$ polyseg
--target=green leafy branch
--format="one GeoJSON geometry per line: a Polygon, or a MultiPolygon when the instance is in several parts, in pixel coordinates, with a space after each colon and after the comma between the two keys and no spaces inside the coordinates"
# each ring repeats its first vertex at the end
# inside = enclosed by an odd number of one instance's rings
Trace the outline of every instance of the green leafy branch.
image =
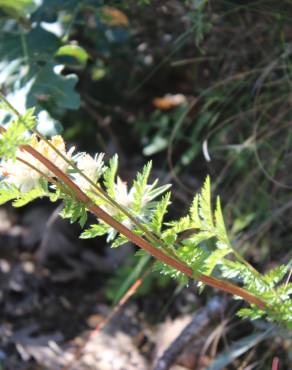
{"type": "MultiPolygon", "coordinates": [[[[49,172],[34,183],[31,190],[23,192],[5,176],[0,183],[0,205],[11,200],[15,206],[22,206],[39,197],[47,196],[53,201],[62,200],[64,204],[61,216],[73,222],[78,221],[83,228],[89,211],[97,217],[97,222],[84,231],[80,237],[87,238],[105,235],[114,247],[121,245],[129,240],[149,253],[157,259],[156,267],[160,272],[187,282],[190,277],[196,279],[202,288],[206,285],[228,292],[250,303],[250,307],[238,311],[240,316],[255,319],[266,315],[269,320],[283,323],[290,327],[292,320],[291,303],[292,283],[282,281],[288,271],[288,266],[281,266],[263,275],[256,271],[232,246],[229,239],[224,220],[219,197],[217,198],[215,211],[212,210],[210,177],[206,179],[201,191],[195,196],[187,215],[177,220],[165,222],[165,218],[172,193],[168,192],[159,200],[156,199],[169,189],[169,185],[159,186],[157,180],[150,184],[148,183],[151,170],[151,163],[147,164],[137,176],[130,189],[117,177],[118,167],[118,157],[114,156],[105,169],[100,172],[98,181],[93,181],[91,177],[78,168],[78,158],[69,158],[49,141],[41,136],[30,123],[30,115],[21,116],[17,111],[17,121],[22,126],[29,127],[36,134],[48,154],[49,148],[63,160],[68,163],[67,170],[62,170],[48,157],[31,145],[21,142],[15,132],[18,128],[1,129],[2,137],[9,135],[14,155],[19,150],[28,154],[40,163],[40,170],[26,161],[26,165],[41,175],[46,168],[49,172]],[[76,174],[82,176],[90,186],[84,190],[78,186],[76,174]]],[[[16,155],[16,161],[24,161],[16,155]]],[[[92,157],[91,163],[96,164],[92,157]]]]}

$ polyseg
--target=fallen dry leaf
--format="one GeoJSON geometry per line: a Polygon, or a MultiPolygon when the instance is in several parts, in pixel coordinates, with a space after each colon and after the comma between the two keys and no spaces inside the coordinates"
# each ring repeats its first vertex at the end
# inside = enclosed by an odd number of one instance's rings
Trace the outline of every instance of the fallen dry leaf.
{"type": "Polygon", "coordinates": [[[153,101],[153,105],[157,108],[161,110],[169,110],[182,104],[185,102],[186,102],[186,97],[182,94],[167,94],[163,97],[156,97],[153,101]]]}
{"type": "Polygon", "coordinates": [[[129,20],[127,16],[121,11],[115,8],[107,6],[106,6],[102,8],[102,12],[103,20],[108,26],[113,26],[111,27],[117,26],[129,27],[129,20]]]}

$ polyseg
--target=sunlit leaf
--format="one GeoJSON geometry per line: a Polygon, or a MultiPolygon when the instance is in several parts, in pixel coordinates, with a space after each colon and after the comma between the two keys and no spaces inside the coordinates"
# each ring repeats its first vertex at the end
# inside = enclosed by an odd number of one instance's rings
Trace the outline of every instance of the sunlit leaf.
{"type": "Polygon", "coordinates": [[[84,67],[86,64],[88,60],[89,56],[85,49],[81,47],[81,46],[68,44],[60,47],[57,52],[56,55],[62,64],[63,63],[67,64],[70,66],[77,66],[84,67]]]}
{"type": "Polygon", "coordinates": [[[33,0],[0,0],[0,8],[1,8],[11,16],[23,16],[27,15],[35,10],[37,6],[36,2],[33,0]]]}

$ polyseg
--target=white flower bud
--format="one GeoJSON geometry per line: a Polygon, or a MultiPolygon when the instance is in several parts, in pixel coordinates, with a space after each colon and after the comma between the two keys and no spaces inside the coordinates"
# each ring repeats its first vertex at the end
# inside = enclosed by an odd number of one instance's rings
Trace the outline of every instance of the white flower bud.
{"type": "MultiPolygon", "coordinates": [[[[100,153],[93,158],[88,154],[84,154],[79,157],[76,164],[79,170],[83,172],[92,182],[96,183],[104,171],[105,169],[103,159],[105,153],[100,153]]],[[[74,177],[75,183],[84,191],[89,191],[92,186],[81,174],[77,173],[74,177]]]]}
{"type": "MultiPolygon", "coordinates": [[[[18,160],[14,161],[10,160],[1,163],[1,169],[2,175],[6,177],[5,181],[8,183],[14,184],[21,192],[27,192],[39,186],[39,181],[44,173],[45,176],[54,176],[49,169],[29,153],[23,150],[17,149],[16,153],[16,157],[27,162],[41,172],[41,173],[33,169],[28,165],[18,160]]],[[[69,166],[69,164],[63,159],[44,141],[39,139],[34,135],[32,135],[30,144],[33,148],[58,167],[61,171],[66,172],[69,166]]],[[[73,147],[67,154],[65,144],[61,136],[57,135],[52,137],[49,141],[57,149],[70,160],[74,149],[73,147]]]]}

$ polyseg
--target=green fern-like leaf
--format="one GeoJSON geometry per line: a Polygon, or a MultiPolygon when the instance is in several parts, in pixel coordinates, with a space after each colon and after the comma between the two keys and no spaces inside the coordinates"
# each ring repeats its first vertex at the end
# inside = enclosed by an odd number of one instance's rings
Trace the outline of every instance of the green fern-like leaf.
{"type": "Polygon", "coordinates": [[[259,297],[260,296],[264,297],[270,289],[266,283],[262,279],[261,275],[257,275],[249,268],[244,264],[240,262],[236,261],[232,261],[225,259],[223,264],[220,267],[224,278],[230,278],[228,279],[234,278],[239,281],[243,282],[244,286],[250,293],[254,294],[259,297]]]}
{"type": "Polygon", "coordinates": [[[4,204],[7,202],[17,198],[21,194],[19,190],[14,186],[8,187],[5,186],[7,185],[2,185],[0,189],[0,205],[4,204]]]}
{"type": "Polygon", "coordinates": [[[266,283],[269,287],[273,287],[283,279],[288,270],[288,265],[281,265],[271,270],[263,276],[263,278],[266,283]]]}
{"type": "Polygon", "coordinates": [[[62,193],[60,188],[55,188],[55,191],[50,193],[49,194],[49,198],[51,202],[55,202],[60,199],[61,195],[61,193],[62,193]]]}
{"type": "Polygon", "coordinates": [[[83,228],[85,225],[88,217],[88,213],[86,208],[84,207],[82,207],[80,213],[78,222],[81,228],[83,228]]]}
{"type": "Polygon", "coordinates": [[[226,247],[228,248],[222,249],[217,249],[209,255],[205,262],[205,274],[210,275],[211,275],[216,266],[220,263],[221,263],[223,258],[230,253],[230,248],[226,247]]]}
{"type": "Polygon", "coordinates": [[[171,186],[172,185],[168,184],[157,187],[158,180],[156,180],[152,185],[148,185],[147,192],[147,201],[151,201],[159,196],[169,189],[171,186]]]}
{"type": "Polygon", "coordinates": [[[254,320],[259,319],[265,315],[265,313],[264,311],[257,308],[258,307],[254,307],[252,308],[244,308],[240,309],[237,313],[238,316],[242,318],[247,318],[253,321],[254,320]]]}
{"type": "Polygon", "coordinates": [[[215,229],[216,237],[220,240],[218,241],[222,242],[217,244],[218,248],[223,248],[229,245],[229,239],[227,233],[223,216],[221,206],[220,199],[221,198],[217,197],[217,201],[215,213],[215,229]]]}
{"type": "Polygon", "coordinates": [[[89,229],[84,230],[80,236],[81,239],[85,239],[96,238],[94,237],[105,235],[108,231],[109,228],[108,225],[101,223],[97,224],[95,224],[91,225],[89,229]]]}
{"type": "Polygon", "coordinates": [[[201,227],[201,222],[199,214],[199,195],[196,195],[192,203],[189,214],[190,214],[190,217],[193,224],[192,227],[199,228],[201,227]]]}
{"type": "Polygon", "coordinates": [[[181,283],[182,284],[186,284],[188,281],[188,277],[187,279],[186,275],[175,269],[159,261],[155,261],[154,265],[153,266],[153,271],[158,271],[160,274],[171,277],[171,278],[175,279],[181,283]]]}
{"type": "Polygon", "coordinates": [[[290,295],[292,295],[292,283],[286,283],[281,285],[276,288],[277,295],[278,295],[280,299],[284,300],[289,299],[290,295]]]}
{"type": "Polygon", "coordinates": [[[202,223],[201,228],[203,228],[210,231],[213,231],[214,227],[213,217],[211,203],[211,187],[210,178],[209,175],[206,179],[199,197],[199,213],[202,220],[202,223]]]}
{"type": "Polygon", "coordinates": [[[36,119],[34,115],[34,108],[30,108],[25,114],[25,115],[20,118],[18,117],[11,121],[7,128],[6,127],[6,132],[2,133],[0,139],[0,157],[7,159],[15,159],[17,147],[24,144],[28,144],[30,142],[30,138],[24,134],[29,130],[34,127],[36,123],[36,119]]]}
{"type": "Polygon", "coordinates": [[[165,224],[165,225],[169,227],[161,234],[161,238],[165,243],[169,245],[174,244],[177,238],[177,234],[188,229],[190,229],[191,225],[190,217],[189,216],[185,216],[176,221],[172,221],[165,224]]]}
{"type": "Polygon", "coordinates": [[[241,281],[243,280],[242,276],[247,275],[249,278],[251,273],[243,263],[236,261],[227,260],[224,261],[224,264],[221,265],[222,276],[228,279],[237,279],[241,281]]]}
{"type": "Polygon", "coordinates": [[[170,227],[165,233],[169,232],[177,234],[183,231],[190,229],[191,225],[191,221],[189,215],[182,217],[178,220],[176,221],[172,221],[165,224],[170,227]]]}
{"type": "Polygon", "coordinates": [[[115,197],[115,192],[114,187],[116,175],[118,167],[118,157],[119,156],[115,155],[110,159],[108,168],[105,171],[103,175],[104,179],[104,184],[106,188],[108,195],[113,198],[115,197]]]}
{"type": "MultiPolygon", "coordinates": [[[[190,244],[194,246],[196,246],[203,242],[204,241],[206,241],[210,239],[214,236],[213,234],[207,231],[199,231],[201,232],[193,233],[187,240],[188,244],[190,244]]],[[[184,243],[186,243],[185,241],[184,243]]]]}
{"type": "Polygon", "coordinates": [[[38,198],[39,198],[43,197],[47,195],[47,191],[41,187],[37,187],[25,193],[19,193],[19,195],[15,201],[11,204],[15,207],[21,207],[29,203],[38,198]]]}
{"type": "Polygon", "coordinates": [[[85,225],[87,214],[86,216],[87,210],[85,206],[85,205],[75,199],[73,199],[66,195],[63,200],[64,200],[64,206],[60,214],[61,217],[70,220],[70,223],[73,223],[77,221],[83,226],[85,225]]]}
{"type": "Polygon", "coordinates": [[[152,215],[152,219],[150,222],[151,229],[158,235],[160,234],[164,217],[167,211],[167,208],[170,202],[170,198],[171,194],[169,191],[162,199],[162,200],[158,202],[155,210],[152,215]]]}
{"type": "Polygon", "coordinates": [[[144,167],[141,173],[138,173],[136,179],[133,184],[133,185],[135,189],[134,197],[133,210],[136,212],[140,212],[142,207],[143,196],[145,193],[147,188],[147,184],[150,173],[152,167],[152,163],[150,160],[144,167]]]}
{"type": "Polygon", "coordinates": [[[183,245],[178,249],[177,253],[182,260],[187,264],[192,267],[193,271],[195,272],[204,273],[205,271],[205,262],[208,257],[211,253],[206,249],[199,245],[194,245],[193,243],[187,242],[187,243],[183,245]]]}
{"type": "Polygon", "coordinates": [[[127,243],[128,241],[128,240],[124,235],[120,235],[111,243],[111,247],[114,248],[116,248],[122,245],[127,243]]]}
{"type": "Polygon", "coordinates": [[[26,130],[30,130],[34,128],[36,126],[37,122],[37,120],[35,114],[35,109],[34,107],[26,110],[26,112],[21,116],[23,117],[19,118],[18,117],[19,123],[22,122],[26,129],[26,130]]]}

